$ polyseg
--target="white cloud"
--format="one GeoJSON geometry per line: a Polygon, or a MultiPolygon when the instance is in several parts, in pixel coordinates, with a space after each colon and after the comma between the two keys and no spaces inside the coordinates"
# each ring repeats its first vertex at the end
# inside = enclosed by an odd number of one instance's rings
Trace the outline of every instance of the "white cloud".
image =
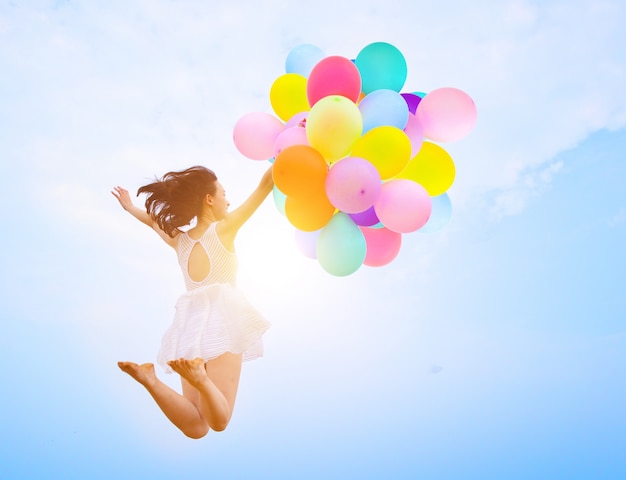
{"type": "Polygon", "coordinates": [[[563,166],[562,160],[555,163],[525,172],[516,172],[514,175],[514,182],[507,188],[502,188],[499,192],[495,193],[488,209],[491,219],[498,220],[504,217],[518,214],[522,212],[530,199],[539,196],[550,184],[554,175],[560,171],[563,166]]]}

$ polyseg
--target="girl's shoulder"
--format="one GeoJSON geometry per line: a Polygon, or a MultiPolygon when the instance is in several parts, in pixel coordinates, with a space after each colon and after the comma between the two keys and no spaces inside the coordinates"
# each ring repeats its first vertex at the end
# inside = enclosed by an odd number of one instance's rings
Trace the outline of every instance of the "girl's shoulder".
{"type": "Polygon", "coordinates": [[[212,230],[216,230],[216,227],[219,222],[213,222],[205,226],[195,226],[185,232],[180,232],[181,234],[186,235],[191,239],[195,241],[199,240],[212,230]]]}

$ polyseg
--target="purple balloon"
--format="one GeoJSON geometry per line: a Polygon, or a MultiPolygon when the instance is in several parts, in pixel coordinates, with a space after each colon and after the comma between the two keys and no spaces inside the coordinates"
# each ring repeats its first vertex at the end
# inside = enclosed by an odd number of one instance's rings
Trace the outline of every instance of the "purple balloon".
{"type": "Polygon", "coordinates": [[[417,107],[421,101],[421,97],[415,94],[407,93],[402,93],[401,96],[403,97],[407,104],[408,108],[411,113],[415,114],[417,107]]]}
{"type": "Polygon", "coordinates": [[[379,220],[376,214],[373,206],[363,212],[353,214],[349,214],[350,218],[358,225],[363,226],[372,226],[378,224],[379,220]]]}

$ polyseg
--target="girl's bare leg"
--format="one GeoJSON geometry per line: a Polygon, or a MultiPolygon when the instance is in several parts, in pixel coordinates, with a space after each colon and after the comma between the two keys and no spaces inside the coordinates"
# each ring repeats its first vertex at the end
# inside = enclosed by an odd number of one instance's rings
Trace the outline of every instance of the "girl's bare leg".
{"type": "Polygon", "coordinates": [[[162,382],[156,377],[153,364],[147,363],[140,365],[130,362],[118,362],[118,366],[145,387],[169,420],[187,436],[193,438],[200,438],[207,434],[209,430],[209,425],[198,408],[193,401],[178,393],[162,382]]]}
{"type": "Polygon", "coordinates": [[[172,369],[181,375],[183,383],[183,392],[187,397],[192,398],[204,418],[212,430],[221,431],[226,428],[231,418],[234,407],[240,376],[242,360],[242,354],[226,353],[205,363],[202,359],[187,360],[183,359],[175,360],[168,362],[172,369]]]}

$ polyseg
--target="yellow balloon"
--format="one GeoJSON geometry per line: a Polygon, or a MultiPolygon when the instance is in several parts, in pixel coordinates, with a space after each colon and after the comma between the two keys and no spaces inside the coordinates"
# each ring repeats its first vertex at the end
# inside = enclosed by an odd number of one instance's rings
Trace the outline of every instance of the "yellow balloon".
{"type": "Polygon", "coordinates": [[[396,127],[390,126],[379,126],[368,131],[360,138],[357,141],[352,149],[351,156],[364,158],[372,163],[377,169],[382,179],[388,179],[399,173],[408,164],[411,154],[411,143],[409,137],[401,130],[396,127]]]}
{"type": "Polygon", "coordinates": [[[294,73],[287,73],[277,78],[272,85],[270,91],[270,102],[274,111],[283,121],[287,121],[298,113],[310,110],[310,107],[307,96],[307,80],[304,76],[294,73]]]}
{"type": "Polygon", "coordinates": [[[319,151],[328,162],[333,162],[347,155],[362,133],[363,121],[359,110],[355,103],[345,97],[338,95],[329,95],[316,102],[309,112],[306,122],[306,132],[310,145],[319,151]]]}
{"type": "Polygon", "coordinates": [[[456,172],[454,163],[450,155],[439,145],[429,142],[424,142],[420,150],[409,162],[406,167],[398,174],[397,178],[401,178],[413,180],[423,186],[430,196],[437,196],[443,194],[450,188],[454,181],[456,172]]]}

